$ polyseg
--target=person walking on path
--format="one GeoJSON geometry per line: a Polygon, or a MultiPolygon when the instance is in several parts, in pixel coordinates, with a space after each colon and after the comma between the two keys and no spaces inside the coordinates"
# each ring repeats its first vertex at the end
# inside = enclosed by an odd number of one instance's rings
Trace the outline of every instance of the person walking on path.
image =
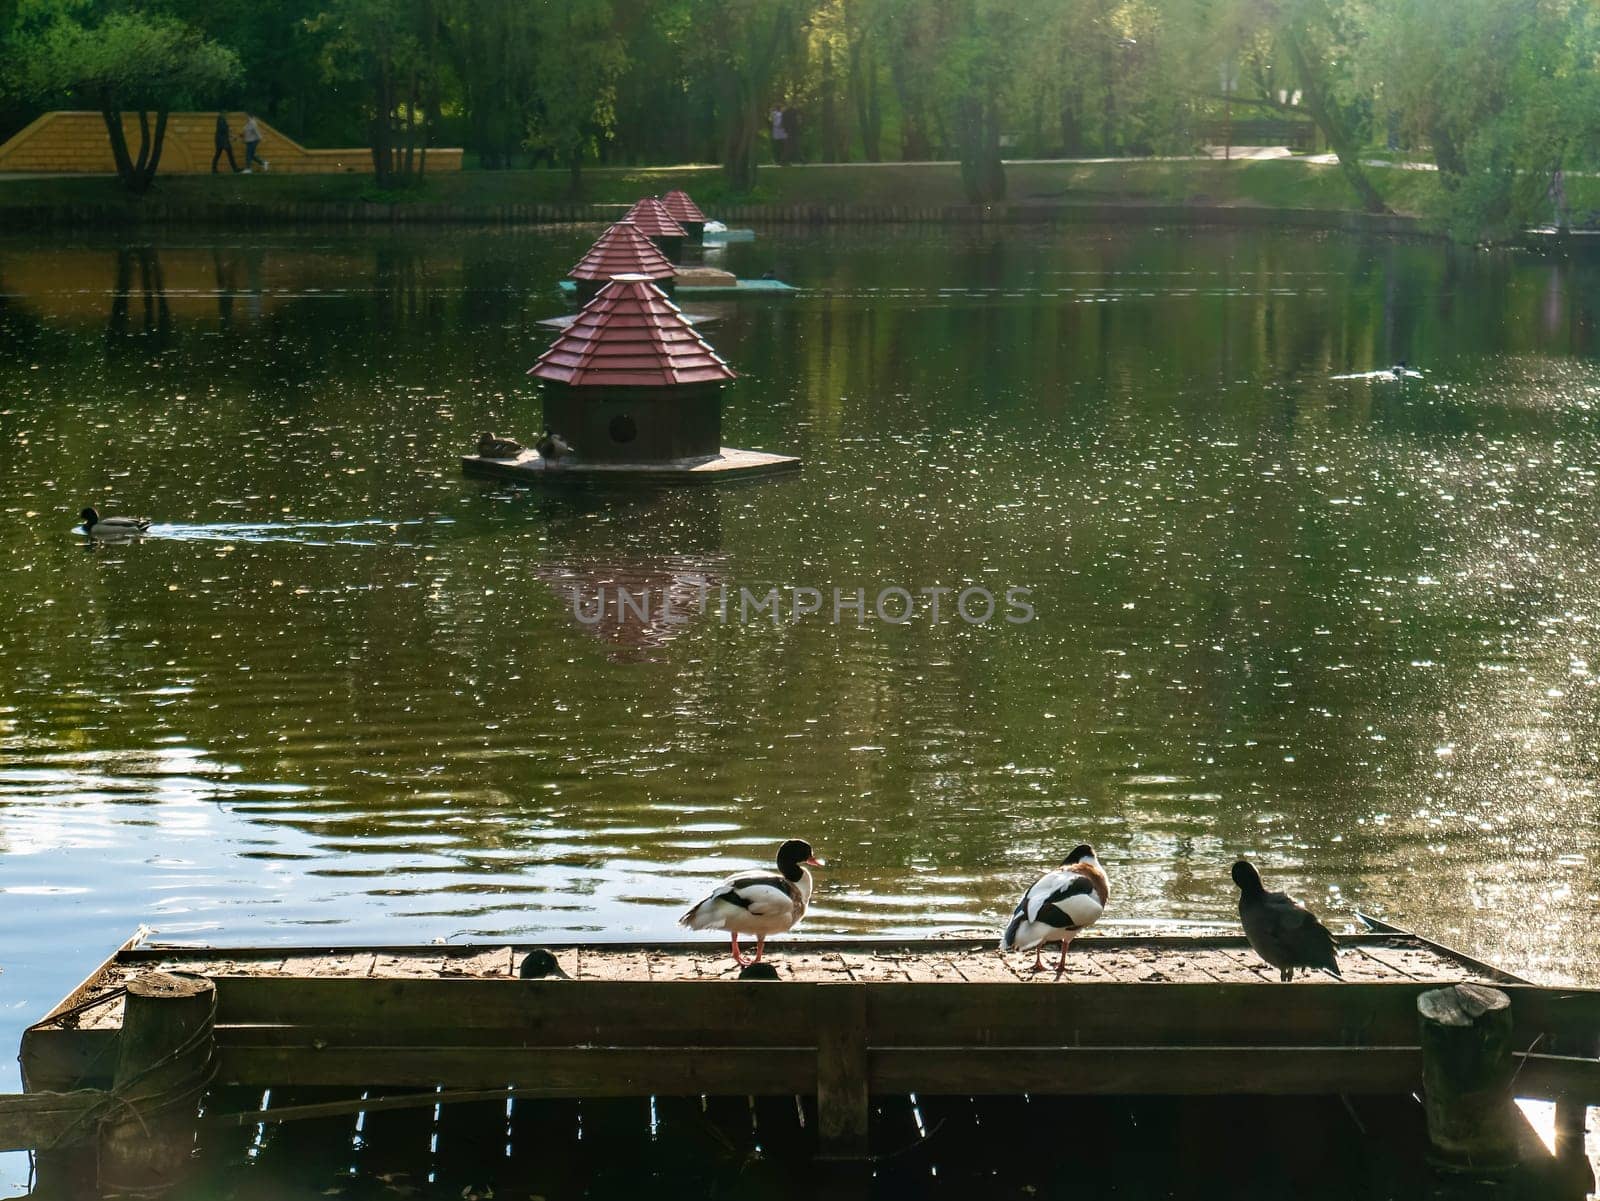
{"type": "Polygon", "coordinates": [[[784,107],[780,104],[770,112],[771,132],[774,162],[779,165],[786,165],[788,161],[788,131],[786,125],[784,107]]]}
{"type": "Polygon", "coordinates": [[[800,150],[800,111],[791,105],[782,109],[782,122],[785,138],[786,161],[791,165],[801,161],[800,150]]]}
{"type": "Polygon", "coordinates": [[[264,171],[268,166],[267,162],[259,157],[259,148],[262,136],[256,121],[251,113],[245,112],[245,120],[242,131],[242,137],[245,149],[245,160],[244,173],[251,173],[253,164],[259,162],[264,171]]]}
{"type": "Polygon", "coordinates": [[[234,156],[231,146],[232,138],[225,113],[218,111],[214,139],[215,149],[211,167],[212,173],[218,173],[218,166],[221,156],[226,153],[232,172],[238,173],[240,169],[234,156]]]}

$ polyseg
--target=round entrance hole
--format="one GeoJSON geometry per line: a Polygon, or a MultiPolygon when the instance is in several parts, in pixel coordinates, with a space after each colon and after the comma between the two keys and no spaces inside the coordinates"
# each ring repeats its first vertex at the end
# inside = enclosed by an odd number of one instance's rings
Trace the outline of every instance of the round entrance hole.
{"type": "Polygon", "coordinates": [[[624,444],[634,441],[638,433],[636,422],[631,416],[620,415],[613,418],[609,424],[609,432],[613,441],[620,444],[624,444]]]}

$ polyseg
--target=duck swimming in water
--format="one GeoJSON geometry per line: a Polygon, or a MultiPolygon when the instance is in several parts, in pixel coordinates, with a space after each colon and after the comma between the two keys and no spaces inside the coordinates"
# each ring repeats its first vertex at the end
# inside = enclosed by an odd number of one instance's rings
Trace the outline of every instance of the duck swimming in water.
{"type": "Polygon", "coordinates": [[[85,507],[80,514],[82,529],[90,538],[101,539],[126,538],[140,535],[148,531],[151,524],[148,518],[115,516],[101,518],[93,507],[85,507]]]}
{"type": "Polygon", "coordinates": [[[1279,970],[1281,982],[1291,981],[1295,968],[1324,970],[1340,978],[1334,937],[1305,906],[1282,892],[1267,892],[1255,866],[1244,859],[1233,864],[1232,878],[1241,890],[1239,906],[1240,918],[1248,942],[1262,959],[1279,970]]]}
{"type": "Polygon", "coordinates": [[[744,874],[728,878],[680,917],[679,924],[694,930],[723,930],[730,933],[733,957],[740,966],[761,962],[766,937],[791,929],[803,917],[812,894],[813,880],[806,866],[822,866],[807,841],[790,838],[779,847],[776,857],[778,875],[744,874]],[[739,935],[754,934],[757,940],[754,960],[747,960],[740,950],[739,935]]]}
{"type": "Polygon", "coordinates": [[[1058,868],[1041,876],[1023,895],[1001,940],[1001,950],[1036,950],[1033,972],[1042,971],[1042,948],[1048,941],[1060,941],[1061,953],[1056,972],[1059,979],[1065,967],[1067,949],[1077,935],[1100,919],[1108,899],[1108,881],[1091,844],[1080,844],[1071,851],[1058,868]]]}

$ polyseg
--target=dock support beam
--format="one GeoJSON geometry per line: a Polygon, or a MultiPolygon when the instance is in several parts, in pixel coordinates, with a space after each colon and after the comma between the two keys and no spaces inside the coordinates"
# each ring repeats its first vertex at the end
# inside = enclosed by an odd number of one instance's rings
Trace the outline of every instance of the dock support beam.
{"type": "Polygon", "coordinates": [[[1514,1073],[1510,1000],[1503,991],[1475,984],[1460,984],[1420,994],[1417,999],[1426,1119],[1433,1160],[1439,1167],[1491,1173],[1512,1172],[1518,1161],[1514,1105],[1510,1088],[1514,1073]]]}
{"type": "Polygon", "coordinates": [[[816,994],[816,1017],[818,1032],[818,1157],[824,1160],[864,1160],[868,1154],[868,1067],[866,997],[864,988],[845,984],[820,985],[816,994]]]}
{"type": "Polygon", "coordinates": [[[180,1182],[194,1148],[197,1106],[215,1071],[215,989],[210,980],[197,976],[147,972],[128,982],[113,1088],[114,1104],[102,1122],[98,1152],[99,1186],[102,1196],[151,1198],[180,1182]]]}

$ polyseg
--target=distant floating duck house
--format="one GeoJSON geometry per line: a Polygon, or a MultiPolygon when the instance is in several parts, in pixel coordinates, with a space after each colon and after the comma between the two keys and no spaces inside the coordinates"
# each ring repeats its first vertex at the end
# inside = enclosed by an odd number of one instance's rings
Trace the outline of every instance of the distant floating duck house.
{"type": "Polygon", "coordinates": [[[662,205],[668,215],[684,229],[688,240],[697,245],[703,242],[704,228],[708,219],[706,215],[686,192],[680,189],[674,189],[664,194],[660,199],[662,205]]]}
{"type": "Polygon", "coordinates": [[[683,226],[673,219],[660,200],[653,197],[645,197],[636,202],[624,219],[632,221],[639,231],[653,242],[674,265],[681,260],[683,243],[687,235],[683,226]]]}
{"type": "Polygon", "coordinates": [[[676,272],[674,266],[653,242],[644,236],[630,219],[624,219],[609,227],[593,244],[578,263],[568,273],[568,278],[575,282],[578,304],[586,304],[616,275],[639,275],[649,280],[669,297],[674,293],[676,272]]]}
{"type": "Polygon", "coordinates": [[[468,455],[462,461],[464,471],[503,478],[622,477],[690,482],[794,470],[801,465],[797,458],[721,446],[722,390],[737,374],[689,324],[681,310],[645,276],[627,273],[609,281],[545,351],[528,373],[543,382],[543,425],[570,445],[572,454],[550,459],[530,450],[511,460],[468,455]]]}

